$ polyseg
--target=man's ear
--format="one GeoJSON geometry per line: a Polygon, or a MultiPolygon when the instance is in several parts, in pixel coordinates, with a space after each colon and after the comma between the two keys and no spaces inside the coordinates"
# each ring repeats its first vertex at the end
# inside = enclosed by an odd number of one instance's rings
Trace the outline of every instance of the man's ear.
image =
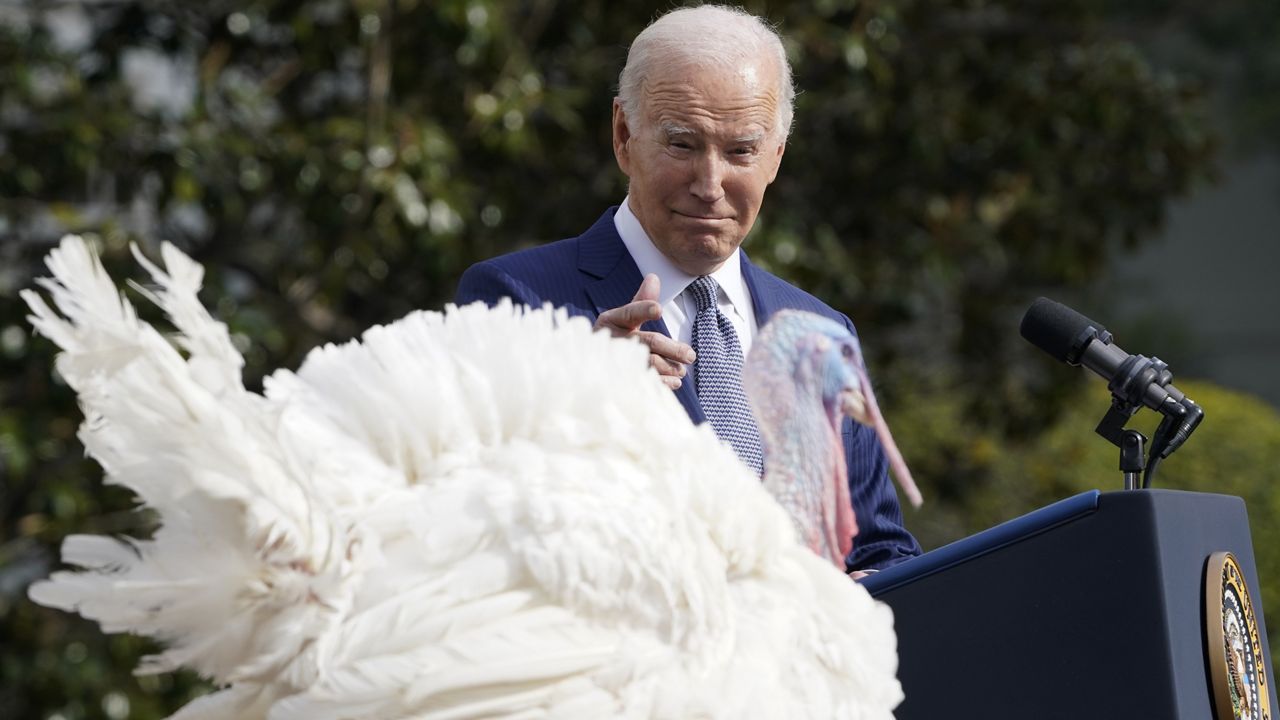
{"type": "Polygon", "coordinates": [[[626,176],[630,177],[630,159],[628,143],[632,136],[628,120],[623,111],[621,102],[618,98],[614,98],[612,110],[612,136],[613,148],[618,166],[626,176]]]}

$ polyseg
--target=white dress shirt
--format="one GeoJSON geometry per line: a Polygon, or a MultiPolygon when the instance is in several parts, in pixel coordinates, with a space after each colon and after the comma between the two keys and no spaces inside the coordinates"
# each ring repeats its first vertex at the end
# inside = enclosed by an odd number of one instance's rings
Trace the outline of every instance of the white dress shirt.
{"type": "MultiPolygon", "coordinates": [[[[693,319],[696,312],[696,299],[686,289],[696,278],[679,269],[653,243],[630,208],[628,195],[614,215],[615,227],[642,275],[656,274],[660,281],[660,292],[658,300],[662,308],[662,318],[672,338],[687,344],[691,342],[693,319]]],[[[717,306],[729,319],[738,337],[744,356],[749,350],[758,328],[749,292],[742,274],[740,250],[736,249],[721,268],[711,274],[721,290],[717,294],[717,306]]]]}

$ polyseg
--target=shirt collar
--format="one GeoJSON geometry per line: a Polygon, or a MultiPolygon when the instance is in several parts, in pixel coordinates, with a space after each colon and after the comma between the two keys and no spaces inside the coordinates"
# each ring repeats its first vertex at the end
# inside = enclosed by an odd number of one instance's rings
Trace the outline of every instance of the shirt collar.
{"type": "MultiPolygon", "coordinates": [[[[696,278],[679,269],[653,243],[630,208],[628,196],[621,204],[614,216],[615,228],[636,264],[642,276],[652,273],[658,275],[661,287],[658,302],[664,306],[684,291],[696,278]]],[[[740,312],[749,307],[750,299],[742,275],[740,249],[735,249],[733,253],[721,267],[711,274],[735,308],[740,312]]]]}

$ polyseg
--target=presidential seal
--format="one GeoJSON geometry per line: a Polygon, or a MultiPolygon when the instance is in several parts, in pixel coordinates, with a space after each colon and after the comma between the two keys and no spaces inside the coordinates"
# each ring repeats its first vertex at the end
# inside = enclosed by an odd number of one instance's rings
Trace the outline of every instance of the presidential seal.
{"type": "Polygon", "coordinates": [[[1208,560],[1205,582],[1205,620],[1207,648],[1216,720],[1271,720],[1270,690],[1265,659],[1254,608],[1244,576],[1234,556],[1228,552],[1215,552],[1208,560]]]}

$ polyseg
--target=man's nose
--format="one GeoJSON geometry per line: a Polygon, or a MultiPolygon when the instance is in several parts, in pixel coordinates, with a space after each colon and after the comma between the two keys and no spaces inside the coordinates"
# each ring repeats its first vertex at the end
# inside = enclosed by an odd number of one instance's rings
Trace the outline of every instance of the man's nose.
{"type": "Polygon", "coordinates": [[[713,203],[719,201],[724,195],[723,185],[726,167],[723,159],[715,152],[705,152],[696,160],[690,192],[701,201],[707,203],[713,203]]]}

